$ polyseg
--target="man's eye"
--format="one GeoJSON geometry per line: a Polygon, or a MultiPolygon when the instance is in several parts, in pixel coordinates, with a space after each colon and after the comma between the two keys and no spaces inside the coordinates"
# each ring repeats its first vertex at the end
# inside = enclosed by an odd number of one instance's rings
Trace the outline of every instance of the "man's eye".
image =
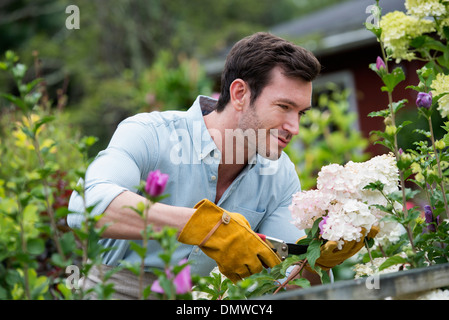
{"type": "Polygon", "coordinates": [[[279,107],[285,110],[287,110],[289,107],[285,105],[280,104],[279,107]]]}

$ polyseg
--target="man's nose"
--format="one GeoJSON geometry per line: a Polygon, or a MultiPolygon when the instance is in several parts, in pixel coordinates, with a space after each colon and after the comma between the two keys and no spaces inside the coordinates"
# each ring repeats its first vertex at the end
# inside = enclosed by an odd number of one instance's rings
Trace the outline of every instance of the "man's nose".
{"type": "Polygon", "coordinates": [[[299,132],[299,115],[294,116],[290,115],[289,115],[284,123],[283,129],[287,131],[292,135],[294,136],[298,134],[299,132]]]}

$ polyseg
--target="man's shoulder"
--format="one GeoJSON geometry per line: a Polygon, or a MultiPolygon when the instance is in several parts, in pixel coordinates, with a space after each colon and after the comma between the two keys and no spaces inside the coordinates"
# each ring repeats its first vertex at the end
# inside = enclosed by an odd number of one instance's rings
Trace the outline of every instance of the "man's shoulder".
{"type": "Polygon", "coordinates": [[[186,111],[171,110],[169,111],[156,111],[140,113],[134,115],[127,118],[123,120],[121,124],[135,124],[147,126],[149,125],[154,126],[167,125],[170,123],[182,120],[186,118],[186,111]]]}

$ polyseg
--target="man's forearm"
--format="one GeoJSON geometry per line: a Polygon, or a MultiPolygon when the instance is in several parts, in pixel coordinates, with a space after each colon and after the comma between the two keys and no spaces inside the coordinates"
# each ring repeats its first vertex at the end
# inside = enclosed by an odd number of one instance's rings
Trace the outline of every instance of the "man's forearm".
{"type": "MultiPolygon", "coordinates": [[[[108,226],[102,236],[106,238],[121,239],[127,239],[134,240],[141,239],[141,232],[144,228],[144,220],[134,210],[128,207],[137,207],[138,203],[142,202],[146,203],[148,200],[138,194],[128,191],[121,194],[114,199],[107,208],[104,215],[98,222],[97,226],[101,227],[108,223],[108,226]]],[[[176,227],[180,232],[196,209],[190,208],[176,207],[160,203],[153,203],[147,213],[147,223],[152,224],[156,228],[161,228],[164,226],[176,227]]]]}

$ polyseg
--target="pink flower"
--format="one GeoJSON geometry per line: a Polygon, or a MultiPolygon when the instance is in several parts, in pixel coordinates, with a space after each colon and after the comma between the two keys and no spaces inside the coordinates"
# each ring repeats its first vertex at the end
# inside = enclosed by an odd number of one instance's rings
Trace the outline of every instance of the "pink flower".
{"type": "Polygon", "coordinates": [[[378,56],[376,60],[376,66],[377,70],[379,70],[380,72],[381,68],[386,69],[386,67],[385,63],[382,58],[378,56]]]}
{"type": "Polygon", "coordinates": [[[154,281],[151,287],[151,291],[157,293],[163,294],[164,292],[163,288],[160,285],[158,280],[154,281]]]}
{"type": "Polygon", "coordinates": [[[325,224],[326,224],[328,217],[329,216],[324,216],[322,220],[319,224],[320,234],[322,235],[324,231],[323,230],[325,224]]]}
{"type": "MultiPolygon", "coordinates": [[[[173,282],[176,288],[176,293],[178,294],[182,294],[186,293],[190,291],[192,287],[192,281],[190,271],[190,267],[191,266],[187,265],[177,274],[173,282]]],[[[186,262],[186,258],[179,263],[181,264],[186,262]]]]}
{"type": "Polygon", "coordinates": [[[160,195],[164,192],[169,176],[168,174],[163,174],[158,170],[154,171],[151,171],[148,176],[146,183],[145,189],[146,193],[153,197],[156,197],[160,195]]]}
{"type": "MultiPolygon", "coordinates": [[[[190,265],[186,265],[174,278],[173,283],[176,289],[176,294],[184,294],[191,291],[192,285],[192,281],[190,271],[190,265]]],[[[154,292],[164,294],[164,289],[160,285],[159,281],[157,280],[152,283],[151,291],[154,292]]],[[[171,270],[166,270],[166,274],[168,279],[173,279],[173,274],[171,270]]],[[[187,259],[183,259],[178,264],[181,265],[187,262],[187,259]]]]}

